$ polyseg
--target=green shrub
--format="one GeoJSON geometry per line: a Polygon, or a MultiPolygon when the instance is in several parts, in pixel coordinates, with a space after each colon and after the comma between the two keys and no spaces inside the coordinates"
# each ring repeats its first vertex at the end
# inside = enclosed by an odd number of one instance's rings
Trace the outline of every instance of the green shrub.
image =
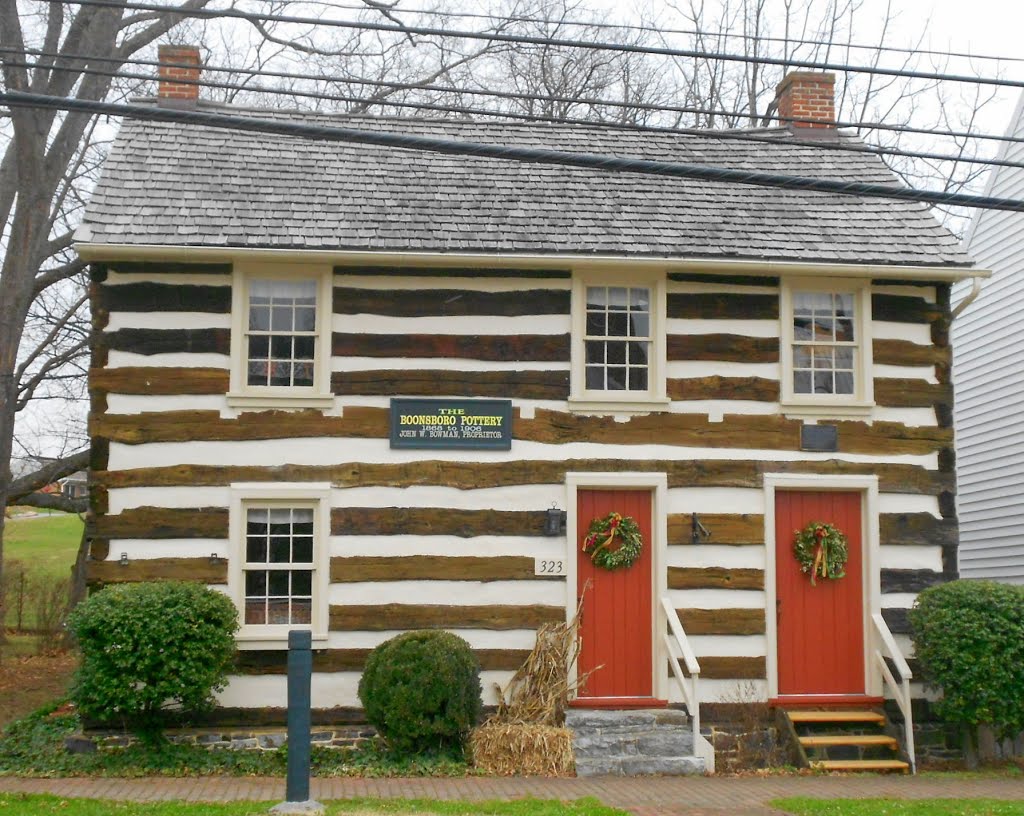
{"type": "Polygon", "coordinates": [[[476,725],[481,709],[481,690],[478,662],[470,647],[462,638],[443,631],[416,631],[400,635],[376,647],[368,657],[358,690],[368,721],[375,726],[393,751],[404,752],[462,749],[469,730],[476,725]]]}
{"type": "Polygon", "coordinates": [[[1024,730],[1024,588],[987,581],[960,580],[928,589],[919,595],[910,615],[915,650],[927,683],[943,692],[936,710],[944,719],[971,727],[988,724],[1007,738],[1024,730]]]}
{"type": "Polygon", "coordinates": [[[143,736],[157,737],[162,729],[163,710],[177,707],[188,713],[201,713],[214,707],[213,693],[223,689],[235,652],[234,633],[238,627],[235,605],[223,594],[194,583],[164,582],[112,586],[96,593],[76,608],[68,622],[81,648],[81,665],[73,683],[72,696],[84,716],[108,722],[120,721],[143,736]]]}

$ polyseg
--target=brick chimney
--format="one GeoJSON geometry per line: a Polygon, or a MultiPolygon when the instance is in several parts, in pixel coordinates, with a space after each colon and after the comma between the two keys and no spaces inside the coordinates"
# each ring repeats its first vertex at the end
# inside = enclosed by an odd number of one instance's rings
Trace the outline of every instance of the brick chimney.
{"type": "Polygon", "coordinates": [[[776,89],[776,98],[781,125],[790,128],[793,132],[806,137],[827,137],[835,135],[836,127],[834,92],[835,75],[831,73],[797,71],[786,74],[776,89]]]}
{"type": "Polygon", "coordinates": [[[158,49],[159,72],[158,105],[170,107],[196,107],[199,95],[199,85],[195,84],[199,79],[201,71],[200,51],[197,46],[160,45],[158,49]]]}

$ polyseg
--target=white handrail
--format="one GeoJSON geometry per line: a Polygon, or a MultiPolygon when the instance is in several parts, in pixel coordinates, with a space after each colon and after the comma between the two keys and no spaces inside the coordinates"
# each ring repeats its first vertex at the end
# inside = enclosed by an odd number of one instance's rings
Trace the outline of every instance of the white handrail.
{"type": "Polygon", "coordinates": [[[697,756],[704,760],[705,770],[709,773],[715,773],[715,757],[713,745],[700,733],[700,701],[698,688],[700,672],[700,667],[674,607],[667,596],[662,596],[661,603],[672,634],[664,633],[664,641],[669,659],[671,672],[679,687],[683,699],[691,718],[694,751],[697,756]],[[688,676],[684,675],[679,663],[681,659],[685,665],[688,676]]]}
{"type": "Polygon", "coordinates": [[[878,640],[885,653],[880,649],[875,649],[874,654],[875,661],[886,683],[892,688],[894,698],[904,718],[904,727],[905,745],[912,773],[916,774],[916,764],[910,688],[910,681],[913,676],[908,664],[881,614],[877,612],[871,616],[878,640]],[[892,661],[900,678],[898,682],[886,661],[886,656],[892,661]]]}

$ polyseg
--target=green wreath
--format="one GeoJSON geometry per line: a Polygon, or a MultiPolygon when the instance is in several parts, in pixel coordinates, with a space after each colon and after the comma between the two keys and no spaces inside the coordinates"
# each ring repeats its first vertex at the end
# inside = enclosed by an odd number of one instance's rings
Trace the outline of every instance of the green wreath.
{"type": "Polygon", "coordinates": [[[616,512],[611,512],[605,517],[592,520],[583,543],[582,551],[590,555],[592,563],[599,567],[609,570],[622,569],[632,566],[640,557],[643,545],[640,529],[633,518],[624,516],[616,512]],[[617,539],[619,543],[618,547],[612,548],[617,539]]]}
{"type": "Polygon", "coordinates": [[[845,566],[848,559],[847,538],[834,525],[813,520],[801,530],[794,531],[794,553],[800,564],[801,571],[810,574],[812,587],[816,585],[816,576],[833,580],[845,577],[845,566]]]}

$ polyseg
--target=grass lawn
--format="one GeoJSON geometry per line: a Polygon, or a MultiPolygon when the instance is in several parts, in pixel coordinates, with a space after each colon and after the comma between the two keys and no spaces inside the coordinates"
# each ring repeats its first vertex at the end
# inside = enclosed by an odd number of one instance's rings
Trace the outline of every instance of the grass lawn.
{"type": "Polygon", "coordinates": [[[48,517],[43,510],[43,515],[29,518],[15,518],[6,520],[4,538],[4,564],[19,560],[32,572],[62,577],[67,576],[74,563],[81,537],[83,522],[76,514],[54,513],[48,517]]]}
{"type": "MultiPolygon", "coordinates": [[[[623,816],[626,812],[605,806],[593,799],[584,799],[573,802],[562,802],[547,800],[520,800],[509,802],[472,802],[417,800],[354,799],[327,803],[327,814],[346,814],[350,816],[376,816],[381,813],[405,816],[468,816],[472,814],[490,814],[494,816],[623,816]]],[[[0,810],[7,816],[35,816],[39,814],[60,814],[64,816],[105,816],[109,814],[124,816],[246,816],[250,814],[266,814],[273,803],[186,804],[174,802],[148,803],[129,803],[80,799],[63,799],[51,796],[0,794],[0,810]]]]}
{"type": "Polygon", "coordinates": [[[1024,816],[1024,801],[1015,801],[984,799],[935,799],[913,800],[861,799],[834,799],[828,800],[804,798],[791,798],[771,801],[771,806],[799,816],[1024,816]]]}

